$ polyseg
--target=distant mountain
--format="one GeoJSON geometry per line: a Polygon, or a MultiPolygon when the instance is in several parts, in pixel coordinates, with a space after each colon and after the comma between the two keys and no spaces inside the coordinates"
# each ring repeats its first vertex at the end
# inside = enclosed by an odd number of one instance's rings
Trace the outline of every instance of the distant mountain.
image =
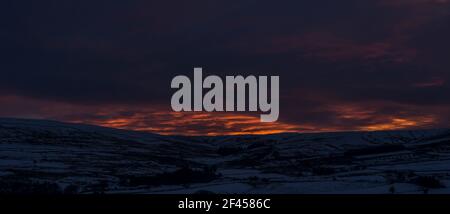
{"type": "Polygon", "coordinates": [[[227,193],[369,193],[450,193],[450,130],[432,130],[293,134],[203,137],[168,136],[87,125],[41,120],[9,119],[0,119],[0,193],[88,193],[194,193],[198,192],[227,193]]]}

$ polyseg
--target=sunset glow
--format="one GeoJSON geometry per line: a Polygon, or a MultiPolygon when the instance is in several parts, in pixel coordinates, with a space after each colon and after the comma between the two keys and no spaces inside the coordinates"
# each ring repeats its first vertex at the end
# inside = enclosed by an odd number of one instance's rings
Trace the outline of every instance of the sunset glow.
{"type": "MultiPolygon", "coordinates": [[[[329,1],[323,2],[294,0],[278,4],[268,1],[250,1],[234,5],[226,1],[165,2],[142,1],[124,2],[97,2],[35,1],[31,4],[11,3],[4,10],[6,24],[0,36],[2,50],[0,88],[0,117],[43,119],[90,124],[122,129],[135,130],[170,135],[220,135],[267,134],[287,132],[371,131],[384,130],[437,129],[450,127],[450,51],[450,0],[403,0],[329,1]],[[171,87],[172,80],[178,76],[186,77],[195,89],[195,68],[202,68],[202,77],[217,76],[225,84],[227,76],[279,77],[279,101],[275,111],[262,110],[257,111],[221,112],[221,108],[202,111],[179,113],[173,111],[171,98],[179,89],[171,87]],[[275,123],[262,123],[259,116],[276,111],[275,123]]],[[[212,89],[212,85],[191,98],[200,98],[212,89]]]]}

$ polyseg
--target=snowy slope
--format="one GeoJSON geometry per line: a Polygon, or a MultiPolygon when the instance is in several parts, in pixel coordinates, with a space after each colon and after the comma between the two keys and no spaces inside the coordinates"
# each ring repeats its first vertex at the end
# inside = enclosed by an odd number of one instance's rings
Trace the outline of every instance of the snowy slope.
{"type": "Polygon", "coordinates": [[[13,119],[0,119],[0,193],[99,193],[190,193],[207,191],[217,193],[429,193],[450,193],[450,130],[444,130],[322,133],[310,134],[282,134],[259,136],[230,136],[208,137],[163,136],[155,134],[113,129],[88,125],[62,123],[53,121],[13,119]]]}

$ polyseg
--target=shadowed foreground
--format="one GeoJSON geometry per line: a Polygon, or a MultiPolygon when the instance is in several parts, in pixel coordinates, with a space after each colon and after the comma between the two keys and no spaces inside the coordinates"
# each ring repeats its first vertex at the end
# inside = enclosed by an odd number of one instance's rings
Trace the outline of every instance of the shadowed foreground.
{"type": "Polygon", "coordinates": [[[345,193],[379,194],[390,193],[450,193],[450,130],[362,132],[302,134],[283,134],[256,136],[188,137],[174,136],[167,136],[84,125],[38,120],[0,119],[0,193],[26,194],[31,193],[47,194],[136,193],[310,193],[314,194],[345,193]]]}

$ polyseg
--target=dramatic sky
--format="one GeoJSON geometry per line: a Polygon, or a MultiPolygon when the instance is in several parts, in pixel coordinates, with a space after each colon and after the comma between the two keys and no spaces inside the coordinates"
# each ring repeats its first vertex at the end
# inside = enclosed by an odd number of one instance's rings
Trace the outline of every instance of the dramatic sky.
{"type": "Polygon", "coordinates": [[[202,0],[158,1],[70,0],[0,1],[0,117],[36,118],[85,123],[168,134],[206,135],[255,133],[260,134],[290,131],[311,132],[321,131],[441,128],[450,127],[450,0],[313,0],[272,1],[260,0],[220,1],[202,0]],[[170,87],[170,80],[181,73],[192,77],[194,66],[203,67],[205,75],[280,75],[280,120],[276,123],[259,123],[259,114],[233,113],[176,113],[171,110],[170,99],[174,91],[170,87]]]}

